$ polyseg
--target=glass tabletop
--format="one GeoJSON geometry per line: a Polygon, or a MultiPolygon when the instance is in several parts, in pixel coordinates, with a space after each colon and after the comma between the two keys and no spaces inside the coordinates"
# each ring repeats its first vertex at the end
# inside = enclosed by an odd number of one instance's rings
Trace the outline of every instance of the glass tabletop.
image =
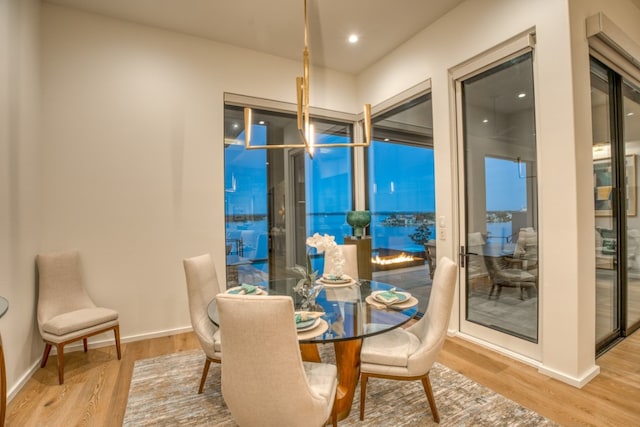
{"type": "MultiPolygon", "coordinates": [[[[316,299],[317,309],[325,312],[321,317],[328,325],[325,331],[315,336],[309,337],[313,333],[305,333],[305,338],[301,338],[299,342],[322,343],[356,339],[374,335],[388,331],[404,324],[414,317],[420,308],[417,300],[410,297],[401,304],[387,306],[372,299],[372,293],[379,291],[387,291],[395,287],[398,292],[406,292],[402,289],[382,282],[363,280],[359,280],[356,284],[346,285],[325,285],[316,299]]],[[[296,310],[300,305],[300,298],[293,289],[299,279],[282,279],[257,284],[270,295],[287,295],[292,296],[296,310]]],[[[208,304],[208,316],[213,323],[218,325],[218,318],[217,307],[215,299],[208,304]]]]}
{"type": "Polygon", "coordinates": [[[0,296],[0,319],[8,310],[9,305],[8,300],[3,297],[0,296]]]}

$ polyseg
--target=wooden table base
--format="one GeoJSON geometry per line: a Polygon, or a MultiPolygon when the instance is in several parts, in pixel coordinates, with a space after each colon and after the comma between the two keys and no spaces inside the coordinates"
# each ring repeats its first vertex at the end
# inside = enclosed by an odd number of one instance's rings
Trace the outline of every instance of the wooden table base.
{"type": "MultiPolygon", "coordinates": [[[[334,347],[336,358],[336,363],[338,374],[338,385],[336,393],[336,399],[334,405],[336,409],[338,420],[344,419],[348,417],[351,409],[356,388],[360,374],[360,352],[362,344],[362,339],[347,340],[334,342],[334,347]]],[[[318,349],[316,344],[300,344],[300,347],[303,360],[313,362],[319,362],[321,361],[318,349]]]]}

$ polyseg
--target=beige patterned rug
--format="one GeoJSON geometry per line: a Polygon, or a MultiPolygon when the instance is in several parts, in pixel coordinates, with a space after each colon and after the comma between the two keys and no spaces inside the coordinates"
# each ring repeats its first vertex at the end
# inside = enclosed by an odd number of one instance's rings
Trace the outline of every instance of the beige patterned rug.
{"type": "MultiPolygon", "coordinates": [[[[189,351],[148,359],[140,360],[135,363],[124,420],[124,426],[236,426],[225,404],[220,391],[220,366],[212,363],[203,394],[198,396],[197,392],[205,357],[202,351],[189,351]]],[[[437,363],[429,374],[441,420],[440,426],[555,426],[556,424],[446,367],[437,363]]],[[[359,385],[357,390],[350,416],[339,422],[339,426],[435,426],[421,382],[401,382],[370,378],[368,387],[365,420],[359,422],[359,385]]],[[[323,360],[332,361],[332,345],[320,346],[323,360]]]]}

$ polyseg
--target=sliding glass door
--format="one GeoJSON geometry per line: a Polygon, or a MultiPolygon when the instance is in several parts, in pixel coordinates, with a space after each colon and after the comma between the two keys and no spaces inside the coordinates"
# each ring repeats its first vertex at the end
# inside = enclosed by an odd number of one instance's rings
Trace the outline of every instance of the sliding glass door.
{"type": "Polygon", "coordinates": [[[596,266],[596,347],[598,352],[602,352],[618,339],[627,335],[640,326],[640,223],[637,199],[638,178],[636,173],[637,157],[640,153],[640,86],[592,57],[591,63],[593,156],[594,185],[596,266]]]}

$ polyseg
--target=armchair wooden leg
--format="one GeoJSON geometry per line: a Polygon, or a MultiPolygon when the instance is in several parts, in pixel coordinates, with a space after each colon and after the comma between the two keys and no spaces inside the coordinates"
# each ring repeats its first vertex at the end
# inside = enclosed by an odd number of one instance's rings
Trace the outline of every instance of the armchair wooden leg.
{"type": "Polygon", "coordinates": [[[422,383],[429,402],[429,403],[434,421],[439,424],[440,420],[433,393],[429,378],[428,373],[423,377],[421,379],[422,383]]]}
{"type": "Polygon", "coordinates": [[[58,363],[59,383],[61,386],[64,382],[64,352],[63,347],[64,349],[64,344],[56,344],[58,363]]]}
{"type": "Polygon", "coordinates": [[[366,387],[368,379],[368,375],[364,373],[361,373],[361,387],[360,408],[360,420],[363,421],[364,419],[365,402],[366,396],[366,387]]]}
{"type": "Polygon", "coordinates": [[[121,360],[121,349],[120,342],[119,325],[116,325],[114,328],[114,333],[115,341],[117,352],[117,356],[118,360],[121,360]]]}
{"type": "Polygon", "coordinates": [[[86,353],[88,350],[88,345],[87,338],[83,338],[83,344],[84,352],[86,353]]]}
{"type": "Polygon", "coordinates": [[[207,378],[209,368],[212,361],[211,359],[207,357],[205,361],[205,362],[201,379],[198,391],[198,394],[202,394],[203,390],[206,380],[206,376],[207,378]]]}
{"type": "Polygon", "coordinates": [[[48,357],[50,353],[52,346],[51,344],[46,343],[46,345],[43,354],[40,367],[43,368],[45,367],[48,360],[48,357]]]}

